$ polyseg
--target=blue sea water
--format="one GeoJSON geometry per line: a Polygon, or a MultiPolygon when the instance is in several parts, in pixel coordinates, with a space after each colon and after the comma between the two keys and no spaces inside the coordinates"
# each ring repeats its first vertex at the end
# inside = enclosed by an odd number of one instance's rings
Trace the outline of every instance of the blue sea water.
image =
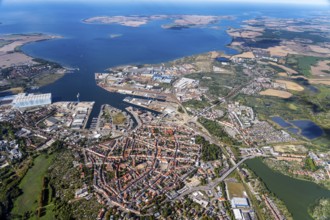
{"type": "Polygon", "coordinates": [[[103,71],[107,68],[124,64],[136,64],[164,62],[185,56],[201,53],[213,50],[222,50],[229,54],[233,54],[237,52],[225,46],[233,40],[226,32],[227,27],[239,27],[243,20],[265,15],[275,17],[302,17],[323,11],[319,8],[265,5],[231,4],[204,4],[146,3],[101,3],[97,4],[87,3],[52,3],[48,2],[28,3],[11,3],[8,1],[0,2],[0,34],[21,33],[41,33],[61,35],[63,39],[52,40],[34,43],[27,45],[22,48],[24,52],[30,55],[58,62],[65,66],[78,67],[79,71],[69,74],[52,84],[40,88],[37,92],[52,92],[55,101],[74,101],[79,91],[81,101],[93,101],[97,102],[91,116],[95,116],[98,112],[101,104],[108,103],[121,109],[127,106],[123,101],[124,95],[110,93],[96,86],[94,79],[94,73],[103,71]],[[161,24],[170,22],[168,21],[155,21],[138,28],[119,26],[121,25],[85,24],[81,21],[86,18],[103,15],[153,15],[156,14],[194,14],[217,15],[231,15],[237,18],[233,20],[224,20],[219,23],[220,29],[198,28],[175,30],[166,30],[161,28],[161,24]],[[121,34],[119,38],[110,38],[111,34],[121,34]],[[285,7],[287,13],[282,13],[285,7]]]}

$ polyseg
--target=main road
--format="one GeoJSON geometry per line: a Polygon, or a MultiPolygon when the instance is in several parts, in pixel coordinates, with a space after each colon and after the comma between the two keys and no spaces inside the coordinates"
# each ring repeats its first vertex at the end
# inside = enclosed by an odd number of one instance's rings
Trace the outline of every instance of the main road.
{"type": "Polygon", "coordinates": [[[238,167],[245,161],[249,159],[251,159],[255,157],[256,156],[250,156],[244,158],[240,161],[234,166],[224,173],[221,177],[217,178],[209,183],[209,184],[203,186],[193,187],[181,194],[175,199],[179,199],[185,196],[186,195],[190,194],[194,192],[202,190],[204,191],[213,190],[214,188],[215,187],[227,177],[238,167]]]}

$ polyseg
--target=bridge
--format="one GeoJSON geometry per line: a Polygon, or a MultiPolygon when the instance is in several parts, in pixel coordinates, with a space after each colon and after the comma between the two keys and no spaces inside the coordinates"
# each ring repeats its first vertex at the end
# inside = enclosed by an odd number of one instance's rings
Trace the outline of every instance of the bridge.
{"type": "Polygon", "coordinates": [[[249,156],[247,157],[246,157],[241,160],[231,168],[225,172],[222,176],[214,180],[208,184],[203,186],[201,186],[193,187],[181,194],[177,197],[174,199],[179,199],[185,196],[194,192],[202,190],[204,191],[213,190],[214,186],[215,187],[227,177],[238,167],[247,160],[255,158],[255,156],[249,156]]]}

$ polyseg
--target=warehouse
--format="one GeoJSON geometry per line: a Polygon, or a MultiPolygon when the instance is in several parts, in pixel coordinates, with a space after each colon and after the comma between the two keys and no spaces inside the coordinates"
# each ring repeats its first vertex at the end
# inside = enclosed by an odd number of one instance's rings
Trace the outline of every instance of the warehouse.
{"type": "Polygon", "coordinates": [[[249,203],[247,198],[245,198],[233,197],[231,201],[232,207],[235,208],[247,208],[249,207],[249,203]]]}
{"type": "Polygon", "coordinates": [[[12,103],[12,106],[15,108],[26,108],[39,106],[43,106],[51,104],[51,93],[41,94],[36,95],[32,94],[21,93],[17,95],[16,95],[12,103]]]}

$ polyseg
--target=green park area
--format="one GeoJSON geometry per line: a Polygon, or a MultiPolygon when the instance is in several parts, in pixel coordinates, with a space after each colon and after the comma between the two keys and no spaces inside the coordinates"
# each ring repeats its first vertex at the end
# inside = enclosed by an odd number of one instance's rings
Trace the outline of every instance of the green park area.
{"type": "Polygon", "coordinates": [[[120,125],[118,124],[123,124],[126,120],[126,118],[123,113],[120,112],[120,113],[115,114],[113,117],[113,124],[120,125]]]}
{"type": "Polygon", "coordinates": [[[48,155],[42,154],[34,159],[32,168],[30,169],[20,183],[19,187],[23,193],[14,201],[14,207],[11,214],[13,218],[24,216],[28,217],[29,216],[36,216],[32,214],[35,213],[39,206],[40,201],[40,196],[42,192],[44,183],[44,178],[50,165],[51,165],[54,155],[48,155]]]}
{"type": "Polygon", "coordinates": [[[202,87],[206,87],[208,88],[207,95],[212,98],[217,99],[220,97],[223,97],[227,95],[235,86],[245,84],[248,80],[248,78],[243,74],[241,74],[241,71],[236,71],[236,74],[221,74],[212,72],[210,73],[195,73],[187,75],[185,77],[197,80],[201,81],[200,82],[200,86],[202,87]]]}

